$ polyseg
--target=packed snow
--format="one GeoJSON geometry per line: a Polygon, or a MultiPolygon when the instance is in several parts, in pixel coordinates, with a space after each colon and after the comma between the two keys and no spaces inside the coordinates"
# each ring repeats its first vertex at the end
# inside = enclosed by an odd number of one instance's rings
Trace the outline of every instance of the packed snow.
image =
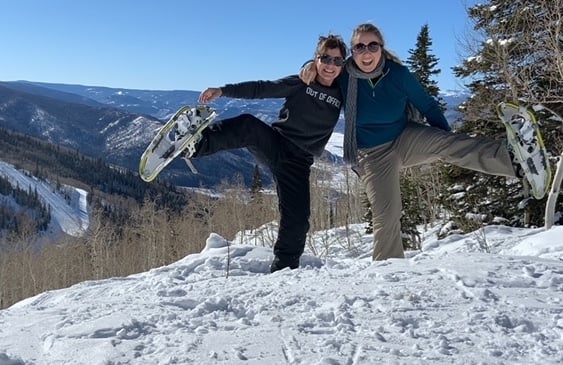
{"type": "Polygon", "coordinates": [[[408,252],[407,258],[375,262],[371,261],[372,237],[363,233],[364,226],[359,224],[310,234],[309,244],[299,269],[268,273],[272,256],[271,237],[275,237],[276,224],[272,223],[254,232],[242,232],[231,243],[215,233],[210,235],[202,252],[190,255],[170,265],[127,277],[84,282],[65,289],[46,292],[20,302],[0,312],[0,365],[111,364],[320,364],[324,365],[399,364],[563,364],[563,227],[523,229],[491,225],[473,233],[436,240],[437,228],[425,231],[421,250],[408,252]],[[324,253],[315,257],[311,252],[324,253]]]}
{"type": "MultiPolygon", "coordinates": [[[[524,229],[495,225],[467,234],[437,239],[438,226],[422,230],[421,250],[407,252],[407,258],[375,262],[371,261],[372,237],[361,224],[310,233],[306,250],[299,269],[268,273],[277,226],[274,222],[250,231],[241,232],[230,242],[216,234],[201,238],[205,248],[170,265],[127,277],[84,282],[65,289],[45,292],[0,311],[0,365],[75,365],[194,364],[257,365],[464,364],[563,364],[563,226],[524,229]]],[[[79,209],[57,214],[61,227],[87,227],[86,206],[78,202],[79,209]]],[[[56,207],[67,205],[58,200],[51,203],[56,207]]],[[[341,156],[341,147],[330,152],[341,156]]],[[[337,140],[328,146],[340,146],[337,140]]],[[[10,176],[19,176],[11,169],[10,176]]]]}
{"type": "Polygon", "coordinates": [[[39,179],[31,174],[15,168],[13,165],[0,161],[0,175],[10,181],[13,186],[18,186],[20,189],[34,191],[35,189],[45,205],[51,207],[51,222],[46,233],[48,235],[55,236],[62,232],[74,236],[81,236],[87,231],[90,222],[88,210],[87,193],[85,190],[74,187],[63,185],[57,190],[54,183],[50,183],[39,179]]]}

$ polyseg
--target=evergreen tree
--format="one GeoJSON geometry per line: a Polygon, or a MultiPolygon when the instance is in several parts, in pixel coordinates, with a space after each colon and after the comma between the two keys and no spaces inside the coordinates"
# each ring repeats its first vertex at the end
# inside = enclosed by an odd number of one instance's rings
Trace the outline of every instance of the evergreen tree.
{"type": "Polygon", "coordinates": [[[439,60],[436,56],[431,53],[432,40],[429,34],[429,28],[428,24],[424,24],[421,28],[420,32],[417,37],[416,48],[407,50],[410,55],[407,59],[406,63],[410,69],[424,86],[428,93],[438,99],[444,111],[445,109],[445,104],[439,95],[440,90],[437,83],[432,77],[441,73],[441,70],[437,68],[439,60]]]}
{"type": "MultiPolygon", "coordinates": [[[[430,166],[408,168],[401,173],[401,190],[403,213],[401,219],[401,224],[403,236],[403,244],[406,249],[415,249],[419,248],[420,239],[417,226],[428,223],[436,217],[435,206],[437,202],[436,189],[430,187],[436,183],[436,178],[439,174],[435,163],[430,166]]],[[[408,50],[410,55],[406,62],[410,70],[419,80],[430,95],[436,98],[443,110],[447,109],[445,103],[439,96],[440,90],[433,77],[440,74],[441,70],[437,68],[439,59],[431,53],[432,40],[429,36],[429,25],[424,23],[417,37],[416,48],[408,50]]]]}
{"type": "Polygon", "coordinates": [[[254,168],[254,171],[251,186],[251,196],[254,198],[259,195],[262,188],[262,175],[259,166],[256,164],[254,168]]]}
{"type": "Polygon", "coordinates": [[[255,165],[253,175],[251,187],[251,192],[254,193],[259,192],[262,188],[262,177],[260,169],[258,165],[255,165]]]}
{"type": "MultiPolygon", "coordinates": [[[[560,96],[563,91],[563,72],[561,68],[563,57],[563,40],[561,36],[563,1],[491,0],[469,8],[468,13],[474,24],[474,34],[465,38],[475,40],[464,47],[471,52],[462,64],[454,69],[456,76],[469,79],[467,86],[473,96],[463,106],[464,122],[460,132],[496,138],[505,138],[505,131],[496,114],[495,106],[502,101],[510,101],[529,106],[542,104],[561,112],[562,103],[560,96]]],[[[510,179],[475,173],[467,170],[451,168],[449,172],[451,179],[450,188],[462,189],[464,194],[458,194],[456,199],[443,199],[457,213],[454,218],[462,226],[468,224],[467,216],[479,215],[487,223],[499,216],[506,218],[512,225],[541,225],[545,208],[545,199],[540,201],[521,199],[522,187],[510,179]],[[523,211],[519,206],[526,207],[523,211]]],[[[561,123],[551,121],[540,114],[539,119],[546,146],[551,155],[560,155],[562,147],[561,123]]],[[[561,211],[561,201],[558,209],[561,211]]]]}

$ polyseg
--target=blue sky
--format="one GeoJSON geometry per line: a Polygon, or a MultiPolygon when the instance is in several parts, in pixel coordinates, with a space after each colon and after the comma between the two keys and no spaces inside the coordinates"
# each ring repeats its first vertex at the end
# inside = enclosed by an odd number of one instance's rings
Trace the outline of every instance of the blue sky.
{"type": "Polygon", "coordinates": [[[450,68],[460,63],[462,47],[459,43],[468,28],[468,21],[464,6],[466,0],[322,1],[286,0],[282,1],[180,0],[0,0],[0,81],[24,80],[152,90],[202,90],[209,86],[220,86],[226,83],[262,79],[276,79],[297,72],[303,62],[311,57],[319,36],[330,32],[342,35],[348,44],[354,26],[364,22],[372,22],[382,29],[388,48],[405,60],[415,45],[417,36],[422,26],[427,22],[433,43],[431,52],[440,59],[439,67],[442,71],[436,80],[442,90],[460,90],[463,82],[454,78],[450,68]]]}

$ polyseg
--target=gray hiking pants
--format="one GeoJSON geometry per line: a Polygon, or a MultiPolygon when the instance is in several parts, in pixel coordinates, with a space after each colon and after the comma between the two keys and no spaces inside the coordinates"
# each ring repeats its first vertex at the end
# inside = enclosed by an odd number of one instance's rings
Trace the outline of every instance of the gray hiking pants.
{"type": "Polygon", "coordinates": [[[404,254],[401,236],[400,220],[401,216],[400,169],[404,167],[410,167],[440,160],[461,167],[493,175],[516,177],[510,156],[502,140],[494,140],[481,137],[471,137],[461,134],[456,134],[418,123],[410,122],[400,136],[395,140],[373,148],[359,150],[359,172],[372,208],[373,220],[374,245],[373,260],[384,260],[390,258],[403,258],[404,254]]]}

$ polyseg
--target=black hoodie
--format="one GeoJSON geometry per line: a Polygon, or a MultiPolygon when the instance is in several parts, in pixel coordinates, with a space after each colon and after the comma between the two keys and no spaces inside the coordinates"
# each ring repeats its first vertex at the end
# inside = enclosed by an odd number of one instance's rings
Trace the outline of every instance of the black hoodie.
{"type": "Polygon", "coordinates": [[[342,96],[340,88],[336,80],[330,87],[324,86],[315,82],[310,85],[303,83],[296,74],[274,81],[252,81],[226,85],[221,88],[222,96],[234,98],[252,99],[275,98],[285,98],[285,101],[279,113],[279,120],[272,123],[272,127],[289,140],[306,152],[315,156],[320,156],[328,142],[339,117],[342,103],[342,96]]]}

